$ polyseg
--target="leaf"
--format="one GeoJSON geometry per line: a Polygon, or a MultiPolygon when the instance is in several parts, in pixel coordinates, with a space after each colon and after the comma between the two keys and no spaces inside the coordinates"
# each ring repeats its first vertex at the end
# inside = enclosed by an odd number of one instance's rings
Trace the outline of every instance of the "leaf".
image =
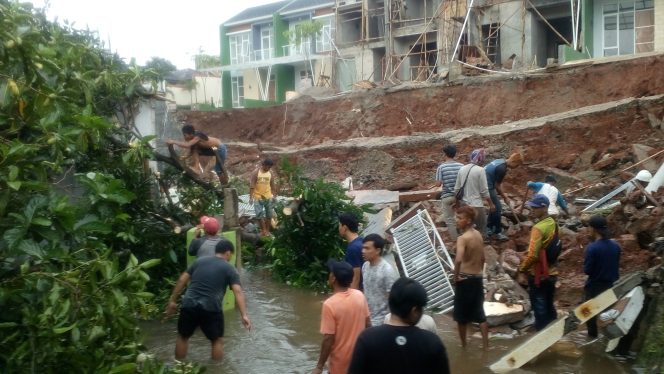
{"type": "Polygon", "coordinates": [[[72,341],[76,343],[77,342],[80,340],[80,331],[78,327],[74,327],[71,331],[71,337],[72,341]]]}
{"type": "Polygon", "coordinates": [[[18,324],[14,322],[0,322],[0,328],[10,328],[18,326],[18,324]]]}
{"type": "Polygon", "coordinates": [[[72,324],[73,325],[63,327],[55,328],[53,328],[53,332],[56,334],[61,334],[71,330],[77,325],[77,322],[76,322],[72,324]]]}
{"type": "Polygon", "coordinates": [[[159,259],[150,259],[140,264],[139,267],[143,269],[148,269],[160,264],[161,260],[159,259]]]}
{"type": "Polygon", "coordinates": [[[102,337],[106,334],[103,328],[99,326],[93,326],[88,336],[88,343],[90,343],[102,337]]]}
{"type": "Polygon", "coordinates": [[[10,249],[14,249],[21,241],[25,234],[24,229],[20,227],[16,227],[8,230],[4,233],[3,238],[7,243],[7,244],[10,249]]]}
{"type": "Polygon", "coordinates": [[[137,369],[136,363],[133,363],[129,362],[131,363],[126,363],[115,367],[110,371],[107,373],[112,374],[131,373],[135,373],[137,369]]]}
{"type": "Polygon", "coordinates": [[[18,181],[8,181],[7,183],[9,187],[13,189],[14,190],[18,191],[20,188],[22,184],[22,182],[18,181]]]}
{"type": "Polygon", "coordinates": [[[170,259],[173,263],[177,263],[177,257],[175,251],[174,252],[171,248],[168,253],[170,259]]]}
{"type": "Polygon", "coordinates": [[[74,230],[77,231],[79,230],[84,231],[97,232],[107,234],[111,232],[111,227],[107,224],[100,221],[97,216],[92,214],[88,214],[74,225],[74,230]]]}
{"type": "Polygon", "coordinates": [[[35,242],[31,239],[26,239],[28,240],[22,240],[18,246],[19,250],[25,253],[39,258],[43,258],[44,254],[44,253],[41,247],[35,242]]]}
{"type": "Polygon", "coordinates": [[[14,165],[10,165],[9,168],[9,181],[13,181],[17,178],[19,171],[18,167],[17,167],[14,165]]]}
{"type": "Polygon", "coordinates": [[[156,136],[154,135],[146,135],[141,138],[141,142],[142,144],[146,144],[150,142],[151,140],[156,139],[156,136]]]}
{"type": "Polygon", "coordinates": [[[44,196],[39,195],[32,198],[28,203],[24,211],[24,214],[27,220],[27,222],[31,222],[33,218],[36,211],[48,205],[48,199],[44,196]]]}
{"type": "Polygon", "coordinates": [[[49,227],[52,225],[52,221],[50,219],[39,217],[37,217],[32,220],[32,224],[38,225],[41,226],[49,227]]]}

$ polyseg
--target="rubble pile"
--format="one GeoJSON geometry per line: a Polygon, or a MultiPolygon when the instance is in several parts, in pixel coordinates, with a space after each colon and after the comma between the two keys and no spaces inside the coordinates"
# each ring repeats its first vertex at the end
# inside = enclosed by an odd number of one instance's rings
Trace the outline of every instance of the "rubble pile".
{"type": "MultiPolygon", "coordinates": [[[[612,236],[622,247],[621,264],[621,273],[626,274],[634,271],[645,270],[661,263],[661,257],[664,251],[664,186],[647,197],[643,191],[637,190],[620,199],[620,204],[610,209],[598,210],[591,213],[574,213],[583,207],[571,207],[573,214],[568,217],[559,218],[564,251],[559,258],[558,268],[560,272],[557,295],[558,308],[565,308],[577,305],[583,300],[583,288],[585,284],[586,276],[583,272],[584,252],[588,244],[593,240],[585,223],[593,213],[607,215],[612,236]]],[[[511,196],[517,208],[504,207],[502,224],[510,239],[503,242],[493,241],[484,249],[487,261],[485,285],[486,302],[501,303],[505,306],[522,305],[522,310],[505,310],[487,319],[492,326],[516,322],[524,319],[530,309],[527,292],[514,280],[519,265],[528,247],[530,232],[534,222],[528,219],[529,212],[527,208],[519,209],[523,202],[523,196],[511,196]]],[[[429,211],[442,237],[448,238],[446,229],[439,200],[429,200],[422,203],[429,211]]],[[[602,191],[609,191],[623,181],[618,179],[612,183],[608,182],[603,185],[602,191]]],[[[454,253],[454,243],[447,242],[451,253],[454,253]]],[[[592,191],[585,194],[592,197],[592,191]]]]}

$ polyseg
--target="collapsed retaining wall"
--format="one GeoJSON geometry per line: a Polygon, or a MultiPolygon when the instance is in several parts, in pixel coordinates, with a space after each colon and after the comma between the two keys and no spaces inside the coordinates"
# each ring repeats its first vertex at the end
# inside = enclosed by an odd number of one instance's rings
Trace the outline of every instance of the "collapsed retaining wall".
{"type": "Polygon", "coordinates": [[[287,145],[310,145],[332,140],[342,140],[347,138],[410,135],[421,133],[436,133],[471,126],[484,126],[538,117],[626,98],[649,96],[664,93],[664,55],[656,54],[610,62],[597,62],[550,70],[534,75],[506,77],[501,76],[467,78],[459,83],[447,86],[442,84],[421,86],[416,85],[358,91],[345,96],[320,101],[304,98],[276,107],[251,109],[241,109],[219,112],[182,112],[180,118],[227,141],[245,141],[264,144],[287,145]]]}

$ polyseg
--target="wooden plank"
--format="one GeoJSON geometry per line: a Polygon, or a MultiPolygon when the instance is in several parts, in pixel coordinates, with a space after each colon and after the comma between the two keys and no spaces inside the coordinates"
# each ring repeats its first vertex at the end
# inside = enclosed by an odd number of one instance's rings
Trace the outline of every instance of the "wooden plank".
{"type": "Polygon", "coordinates": [[[626,294],[637,286],[642,283],[643,276],[643,272],[636,272],[619,280],[611,289],[605,291],[593,299],[587,301],[575,308],[573,313],[579,323],[585,322],[605,309],[611,306],[626,294]]]}
{"type": "Polygon", "coordinates": [[[387,227],[385,232],[392,233],[392,229],[399,226],[417,214],[418,210],[425,209],[421,203],[418,203],[399,216],[395,219],[387,227]]]}
{"type": "Polygon", "coordinates": [[[594,316],[598,314],[618,301],[618,299],[613,291],[611,289],[602,293],[596,297],[583,303],[575,308],[574,315],[580,323],[585,322],[594,316]]]}
{"type": "Polygon", "coordinates": [[[403,203],[404,202],[419,202],[429,200],[439,199],[441,194],[441,189],[440,188],[433,190],[425,190],[402,192],[399,193],[399,202],[403,203]]]}
{"type": "Polygon", "coordinates": [[[578,324],[586,321],[612,305],[622,297],[641,283],[643,279],[643,272],[636,272],[625,277],[619,280],[614,287],[606,291],[594,298],[585,302],[577,307],[569,317],[562,317],[550,324],[545,328],[538,332],[525,342],[517,347],[499,360],[490,366],[491,370],[497,373],[505,373],[520,367],[538,355],[561,338],[566,334],[576,329],[578,324]]]}
{"type": "Polygon", "coordinates": [[[490,366],[491,370],[496,373],[506,373],[522,366],[537,356],[559,340],[565,333],[565,328],[567,317],[561,317],[514,349],[508,354],[502,357],[501,359],[490,366]]]}

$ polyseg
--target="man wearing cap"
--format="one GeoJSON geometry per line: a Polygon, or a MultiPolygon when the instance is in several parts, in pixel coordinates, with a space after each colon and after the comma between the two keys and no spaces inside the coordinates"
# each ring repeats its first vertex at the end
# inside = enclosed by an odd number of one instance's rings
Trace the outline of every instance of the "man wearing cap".
{"type": "Polygon", "coordinates": [[[175,313],[177,309],[177,299],[187,285],[187,289],[182,299],[177,329],[178,333],[175,349],[175,358],[181,360],[186,357],[188,350],[188,341],[198,326],[211,342],[211,359],[216,360],[221,360],[223,356],[224,317],[221,307],[221,301],[228,286],[233,291],[240,313],[241,321],[245,328],[251,329],[251,323],[247,315],[245,300],[237,271],[228,262],[234,251],[233,244],[227,240],[220,240],[215,247],[215,254],[211,256],[200,257],[180,276],[173,290],[165,312],[167,317],[175,313]]]}
{"type": "Polygon", "coordinates": [[[457,204],[463,204],[468,205],[474,209],[476,213],[474,221],[475,227],[486,239],[487,211],[486,213],[485,202],[489,207],[490,212],[495,208],[490,199],[486,176],[483,168],[485,157],[485,150],[480,148],[472,151],[470,155],[470,164],[467,164],[460,168],[457,177],[454,188],[455,197],[462,195],[461,201],[457,201],[457,204]]]}
{"type": "Polygon", "coordinates": [[[312,370],[311,374],[322,374],[325,363],[329,360],[329,374],[343,374],[347,373],[355,343],[359,334],[366,328],[370,326],[369,311],[366,299],[361,291],[349,288],[353,277],[353,267],[346,262],[330,260],[327,264],[329,270],[328,283],[333,290],[333,295],[324,302],[322,307],[320,332],[323,336],[320,353],[316,368],[312,370]]]}
{"type": "MultiPolygon", "coordinates": [[[[604,291],[611,288],[615,281],[619,279],[619,266],[621,249],[617,242],[611,240],[606,218],[602,216],[596,215],[591,217],[588,223],[594,240],[586,249],[584,261],[584,272],[588,277],[584,288],[585,300],[589,300],[597,296],[604,291]]],[[[592,317],[586,324],[589,338],[596,338],[598,334],[597,330],[596,317],[592,317]]]]}
{"type": "Polygon", "coordinates": [[[216,244],[221,240],[218,234],[220,227],[218,220],[213,217],[207,217],[203,216],[201,220],[205,234],[205,236],[196,239],[192,241],[188,250],[189,255],[198,257],[198,258],[206,256],[214,256],[216,244]]]}
{"type": "Polygon", "coordinates": [[[484,167],[490,196],[496,210],[489,213],[487,225],[490,235],[495,237],[500,241],[508,240],[508,237],[502,233],[501,217],[502,211],[502,206],[498,196],[500,194],[506,203],[511,206],[511,199],[507,196],[502,187],[503,182],[508,170],[519,167],[523,162],[523,158],[521,154],[517,152],[510,155],[508,159],[500,159],[494,160],[484,167]]]}
{"type": "Polygon", "coordinates": [[[437,167],[435,178],[438,186],[442,186],[441,200],[442,212],[448,230],[448,234],[452,242],[456,242],[458,234],[455,221],[454,206],[456,202],[454,191],[457,177],[459,170],[463,165],[454,159],[457,151],[455,144],[446,144],[443,148],[444,161],[437,167]]]}
{"type": "Polygon", "coordinates": [[[527,182],[527,187],[536,194],[543,194],[549,199],[550,203],[548,211],[549,215],[555,218],[559,215],[561,210],[567,215],[569,214],[567,204],[563,196],[560,192],[554,185],[556,181],[552,175],[547,175],[544,182],[527,182]]]}
{"type": "Polygon", "coordinates": [[[558,317],[554,304],[555,287],[558,271],[555,264],[548,264],[546,250],[549,245],[556,238],[559,231],[556,221],[548,213],[549,201],[547,197],[541,194],[536,194],[526,204],[531,210],[531,214],[538,222],[532,227],[527,255],[523,259],[518,268],[517,280],[522,284],[528,284],[530,299],[535,318],[535,329],[540,331],[558,317]]]}

